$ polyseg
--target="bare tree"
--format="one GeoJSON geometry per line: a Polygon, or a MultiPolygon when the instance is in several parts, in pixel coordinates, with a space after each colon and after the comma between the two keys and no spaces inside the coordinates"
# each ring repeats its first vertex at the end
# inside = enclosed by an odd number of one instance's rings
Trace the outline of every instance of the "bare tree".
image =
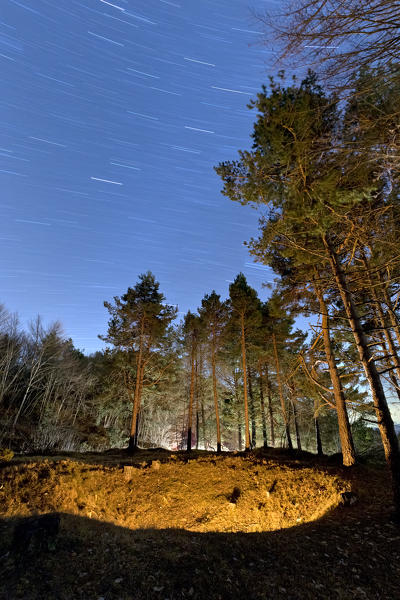
{"type": "Polygon", "coordinates": [[[297,64],[300,56],[307,58],[316,65],[321,66],[323,71],[328,78],[339,76],[349,79],[361,69],[379,65],[386,68],[400,60],[400,2],[395,0],[314,0],[287,0],[280,5],[278,12],[258,15],[260,19],[268,28],[273,30],[277,39],[282,44],[280,58],[295,58],[297,64]]]}

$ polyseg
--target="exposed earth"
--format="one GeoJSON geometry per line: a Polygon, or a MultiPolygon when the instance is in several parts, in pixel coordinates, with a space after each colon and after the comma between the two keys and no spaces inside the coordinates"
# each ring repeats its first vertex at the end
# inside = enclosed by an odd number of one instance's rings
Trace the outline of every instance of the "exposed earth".
{"type": "Polygon", "coordinates": [[[120,450],[99,454],[66,454],[43,457],[17,457],[0,468],[0,599],[121,600],[233,599],[242,597],[248,600],[281,598],[386,599],[400,598],[400,527],[390,520],[391,496],[389,478],[384,466],[359,466],[347,469],[305,453],[296,455],[277,450],[259,451],[249,454],[175,453],[156,449],[137,452],[132,458],[120,450]],[[61,516],[58,534],[35,522],[27,520],[30,515],[56,514],[61,516]],[[17,530],[23,532],[23,544],[13,541],[14,526],[22,523],[17,530]]]}

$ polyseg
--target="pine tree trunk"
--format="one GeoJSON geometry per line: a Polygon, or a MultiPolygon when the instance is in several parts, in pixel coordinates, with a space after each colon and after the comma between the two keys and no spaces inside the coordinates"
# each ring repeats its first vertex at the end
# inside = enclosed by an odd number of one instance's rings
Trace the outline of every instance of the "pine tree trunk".
{"type": "Polygon", "coordinates": [[[320,311],[322,318],[322,327],[324,347],[334,394],[335,401],[338,420],[339,435],[340,439],[344,466],[351,466],[355,464],[356,460],[355,451],[347,409],[344,393],[337,367],[335,357],[332,348],[330,333],[329,319],[327,307],[322,292],[318,286],[314,284],[314,288],[319,301],[320,311]]]}
{"type": "Polygon", "coordinates": [[[240,420],[238,420],[238,448],[240,452],[242,449],[242,425],[240,420]]]}
{"type": "Polygon", "coordinates": [[[134,453],[137,449],[137,438],[136,434],[140,400],[140,393],[143,355],[143,345],[144,323],[144,319],[142,319],[139,343],[139,348],[136,369],[136,378],[131,425],[128,452],[130,454],[134,453]]]}
{"type": "Polygon", "coordinates": [[[269,377],[268,366],[269,365],[265,364],[266,384],[267,392],[268,408],[270,431],[271,446],[275,448],[275,436],[274,419],[272,402],[271,387],[269,377]]]}
{"type": "Polygon", "coordinates": [[[249,390],[250,408],[251,430],[251,447],[254,448],[256,447],[256,429],[255,408],[254,397],[253,393],[252,380],[252,375],[250,367],[248,367],[248,386],[249,390]]]}
{"type": "Polygon", "coordinates": [[[202,384],[203,378],[203,359],[202,350],[200,344],[199,371],[200,391],[199,389],[200,396],[201,418],[202,423],[202,427],[203,445],[206,451],[206,431],[205,414],[204,401],[202,384]]]}
{"type": "Polygon", "coordinates": [[[190,393],[188,413],[188,419],[187,442],[187,452],[191,452],[192,436],[192,422],[193,406],[194,396],[195,374],[195,350],[194,341],[192,341],[191,362],[191,374],[190,393]]]}
{"type": "Polygon", "coordinates": [[[244,423],[245,431],[245,451],[250,451],[250,441],[249,422],[248,407],[247,384],[246,355],[245,336],[244,317],[242,313],[241,318],[241,339],[242,361],[243,382],[244,396],[244,411],[245,425],[244,423]]]}
{"type": "Polygon", "coordinates": [[[346,311],[353,335],[371,392],[386,459],[392,475],[392,483],[396,516],[400,519],[400,453],[398,440],[395,431],[393,422],[378,371],[368,346],[368,342],[365,334],[351,293],[347,288],[347,283],[336,253],[324,235],[323,239],[328,255],[333,274],[346,311]]]}
{"type": "Polygon", "coordinates": [[[317,416],[314,419],[315,429],[316,439],[317,455],[319,456],[323,456],[323,450],[320,432],[319,420],[317,416]]]}
{"type": "Polygon", "coordinates": [[[316,443],[317,455],[319,456],[323,456],[323,450],[321,436],[319,421],[319,417],[318,416],[320,404],[319,400],[315,399],[314,400],[314,423],[316,439],[316,443]]]}
{"type": "Polygon", "coordinates": [[[238,438],[238,448],[240,452],[242,449],[242,417],[240,407],[240,405],[238,401],[239,400],[238,385],[238,379],[235,367],[233,370],[233,376],[235,395],[235,399],[237,403],[237,416],[238,438]]]}
{"type": "Polygon", "coordinates": [[[273,340],[274,351],[275,359],[275,363],[278,386],[282,414],[284,422],[287,441],[289,449],[292,450],[293,448],[290,431],[289,421],[285,404],[282,382],[281,380],[280,367],[279,359],[277,349],[276,337],[275,333],[272,334],[273,340]]]}
{"type": "Polygon", "coordinates": [[[198,362],[196,357],[195,364],[195,401],[196,429],[196,450],[198,450],[199,444],[199,404],[198,383],[198,362]]]}
{"type": "Polygon", "coordinates": [[[263,447],[268,448],[266,419],[265,410],[263,378],[262,365],[260,360],[258,364],[259,376],[259,387],[260,401],[261,415],[262,423],[263,443],[263,447]]]}
{"type": "MultiPolygon", "coordinates": [[[[300,432],[298,420],[297,416],[296,401],[293,397],[291,400],[291,402],[295,427],[296,439],[297,445],[297,449],[301,451],[302,450],[300,432]]],[[[293,393],[294,395],[294,390],[293,393]]]]}
{"type": "Polygon", "coordinates": [[[220,423],[218,402],[217,387],[216,369],[215,342],[215,333],[213,330],[212,337],[212,368],[213,388],[214,404],[216,420],[217,438],[217,453],[221,453],[221,438],[220,423]]]}

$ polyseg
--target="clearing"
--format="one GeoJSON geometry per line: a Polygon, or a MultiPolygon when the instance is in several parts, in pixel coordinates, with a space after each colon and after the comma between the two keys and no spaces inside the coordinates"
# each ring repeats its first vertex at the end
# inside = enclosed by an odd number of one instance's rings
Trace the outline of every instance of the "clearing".
{"type": "Polygon", "coordinates": [[[390,521],[391,499],[388,475],[384,466],[361,466],[348,470],[308,454],[292,455],[280,450],[257,451],[251,454],[175,453],[156,449],[140,451],[131,458],[121,451],[112,451],[101,454],[67,454],[43,457],[17,457],[0,468],[0,485],[0,599],[83,599],[87,600],[146,599],[175,600],[184,598],[228,600],[242,596],[250,600],[283,598],[296,599],[332,598],[343,599],[399,598],[398,585],[400,573],[400,529],[390,521]],[[15,525],[33,514],[59,513],[62,517],[57,538],[39,542],[36,534],[28,536],[24,549],[12,550],[12,536],[15,525]],[[342,506],[341,493],[350,491],[358,497],[354,506],[342,506]]]}

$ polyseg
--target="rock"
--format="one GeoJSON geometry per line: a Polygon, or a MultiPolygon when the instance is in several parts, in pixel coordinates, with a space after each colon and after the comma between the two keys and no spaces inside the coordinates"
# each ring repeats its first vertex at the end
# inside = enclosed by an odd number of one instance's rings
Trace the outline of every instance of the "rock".
{"type": "Polygon", "coordinates": [[[132,466],[124,466],[124,479],[128,481],[132,479],[134,474],[134,467],[132,466]]]}
{"type": "Polygon", "coordinates": [[[151,468],[154,470],[158,471],[160,468],[161,464],[159,460],[153,460],[151,463],[151,468]]]}
{"type": "Polygon", "coordinates": [[[276,488],[277,480],[275,479],[270,487],[266,492],[267,497],[271,497],[269,496],[274,492],[276,488]]]}
{"type": "Polygon", "coordinates": [[[241,489],[235,486],[230,496],[228,496],[228,499],[231,504],[236,504],[241,494],[241,489]]]}

